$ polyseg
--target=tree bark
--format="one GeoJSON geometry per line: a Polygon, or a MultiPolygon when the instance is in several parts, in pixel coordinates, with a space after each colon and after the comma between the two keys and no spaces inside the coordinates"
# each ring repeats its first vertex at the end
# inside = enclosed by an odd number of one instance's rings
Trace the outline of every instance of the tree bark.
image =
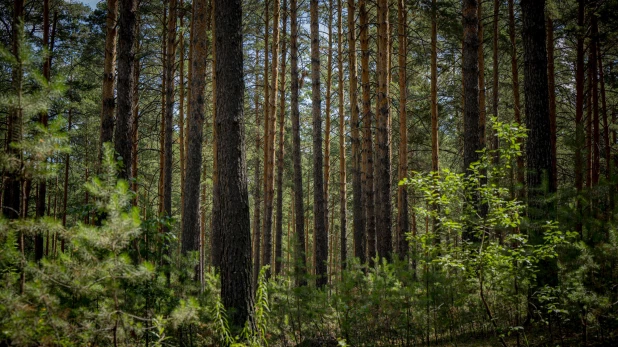
{"type": "Polygon", "coordinates": [[[372,121],[373,115],[371,111],[369,69],[369,50],[368,19],[367,0],[360,0],[360,29],[361,51],[361,75],[362,97],[362,114],[363,130],[362,167],[363,192],[364,206],[364,220],[366,239],[366,257],[372,267],[376,252],[376,225],[374,200],[373,153],[372,126],[372,121]]]}
{"type": "MultiPolygon", "coordinates": [[[[276,122],[276,110],[278,75],[279,33],[280,5],[279,0],[274,0],[273,9],[273,38],[271,50],[272,59],[271,64],[270,84],[268,84],[268,78],[265,79],[266,87],[268,91],[265,110],[266,120],[265,134],[264,185],[264,197],[265,199],[264,210],[262,266],[270,266],[266,273],[266,277],[269,278],[272,270],[272,235],[273,213],[274,191],[274,166],[276,122]]],[[[267,16],[266,29],[266,35],[268,35],[268,28],[269,24],[267,16]]]]}
{"type": "Polygon", "coordinates": [[[591,33],[590,54],[589,67],[591,71],[592,80],[590,81],[592,89],[592,108],[593,112],[592,129],[593,132],[592,145],[593,160],[592,165],[592,185],[595,186],[599,183],[601,164],[600,166],[600,130],[599,107],[598,74],[598,60],[597,56],[598,38],[599,33],[598,28],[598,20],[594,9],[591,14],[591,33]]]}
{"type": "Polygon", "coordinates": [[[98,152],[98,168],[102,164],[103,158],[103,144],[113,140],[115,102],[114,95],[114,71],[116,55],[116,41],[118,33],[117,27],[118,9],[118,0],[107,0],[106,34],[103,78],[102,89],[102,102],[101,119],[100,140],[98,152]]]}
{"type": "MultiPolygon", "coordinates": [[[[169,11],[167,27],[166,64],[165,70],[166,90],[165,105],[166,103],[165,118],[164,145],[164,154],[163,209],[163,216],[169,220],[164,225],[164,232],[170,232],[169,222],[171,222],[172,212],[172,177],[173,153],[174,113],[175,70],[176,38],[177,4],[177,0],[168,0],[169,6],[169,11]]],[[[170,245],[165,245],[166,249],[170,245]]]]}
{"type": "Polygon", "coordinates": [[[438,119],[437,83],[437,27],[436,0],[432,0],[432,16],[431,39],[431,119],[431,138],[432,160],[432,172],[439,172],[439,158],[438,119]]]}
{"type": "MultiPolygon", "coordinates": [[[[330,239],[331,231],[329,227],[329,209],[330,188],[329,187],[331,170],[330,155],[331,129],[332,81],[332,57],[333,53],[332,48],[332,40],[333,34],[332,30],[333,12],[333,0],[328,0],[328,14],[327,33],[328,37],[327,60],[326,94],[325,98],[326,104],[325,114],[324,145],[324,205],[325,227],[326,229],[325,234],[330,239]]],[[[331,245],[330,254],[335,250],[331,248],[333,243],[329,241],[331,245]]]]}
{"type": "MultiPolygon", "coordinates": [[[[492,98],[493,117],[498,118],[499,106],[499,67],[498,48],[499,28],[500,0],[494,0],[493,29],[493,40],[492,44],[493,50],[493,54],[492,61],[493,59],[492,98]]],[[[492,140],[493,138],[493,144],[492,146],[494,150],[499,150],[499,139],[497,133],[493,133],[492,140]]],[[[494,163],[498,166],[500,158],[498,153],[494,158],[494,163]]]]}
{"type": "MultiPolygon", "coordinates": [[[[549,101],[548,88],[545,19],[545,0],[521,0],[523,26],[522,31],[525,63],[524,68],[524,77],[526,117],[526,125],[528,129],[528,139],[526,148],[527,166],[528,204],[528,216],[532,222],[531,239],[531,244],[542,244],[544,235],[539,226],[534,224],[550,219],[555,215],[552,206],[546,202],[547,195],[555,192],[556,188],[551,180],[552,172],[549,114],[549,101]]],[[[555,261],[549,260],[542,260],[539,265],[540,270],[536,285],[540,286],[557,284],[557,266],[555,261]]]]}
{"type": "MultiPolygon", "coordinates": [[[[347,258],[347,193],[346,160],[345,130],[344,96],[343,45],[342,17],[343,7],[342,0],[337,0],[337,26],[338,48],[337,56],[338,58],[338,103],[339,125],[339,175],[340,179],[339,186],[339,191],[340,209],[339,213],[340,219],[340,256],[341,268],[345,269],[347,258]]],[[[350,30],[354,30],[353,26],[350,30]]]]}
{"type": "Polygon", "coordinates": [[[247,182],[243,114],[244,83],[243,76],[242,24],[242,2],[238,0],[215,0],[215,15],[216,59],[218,63],[216,67],[216,90],[217,108],[216,115],[217,141],[219,189],[214,191],[220,194],[219,226],[222,238],[221,287],[222,300],[228,314],[228,318],[233,332],[239,332],[247,321],[254,327],[253,318],[254,301],[251,286],[251,246],[250,219],[247,182]]]}
{"type": "Polygon", "coordinates": [[[320,61],[319,38],[318,15],[318,0],[310,0],[310,9],[311,53],[312,104],[313,134],[313,149],[314,209],[315,254],[316,286],[320,288],[324,287],[327,283],[327,272],[328,238],[326,226],[326,210],[324,198],[322,136],[321,102],[320,81],[320,61]]]}
{"type": "Polygon", "coordinates": [[[389,15],[388,0],[378,0],[378,96],[377,100],[378,106],[376,137],[376,179],[375,183],[377,207],[376,212],[376,230],[379,231],[377,242],[378,257],[391,261],[392,257],[392,203],[390,191],[391,187],[391,122],[390,118],[388,89],[389,81],[389,15]]]}
{"type": "Polygon", "coordinates": [[[205,35],[194,35],[191,42],[191,67],[189,112],[188,127],[188,143],[186,163],[186,175],[183,188],[184,192],[184,212],[182,216],[182,253],[198,250],[200,235],[200,195],[203,139],[204,109],[206,101],[204,93],[205,89],[205,81],[208,53],[208,43],[207,26],[210,15],[209,0],[195,0],[195,11],[192,18],[192,25],[194,30],[205,35]]]}
{"type": "Polygon", "coordinates": [[[554,32],[552,15],[548,12],[546,16],[547,18],[547,29],[546,27],[547,38],[546,42],[547,46],[548,72],[549,112],[550,134],[551,154],[552,175],[550,178],[553,186],[557,187],[557,144],[556,113],[555,69],[554,58],[554,32]]]}
{"type": "Polygon", "coordinates": [[[118,40],[118,81],[117,92],[118,98],[116,128],[114,147],[115,151],[122,161],[118,174],[119,178],[129,180],[130,176],[132,127],[133,119],[133,104],[135,56],[136,17],[137,11],[137,0],[121,0],[120,4],[120,8],[118,40]]]}
{"type": "Polygon", "coordinates": [[[275,233],[275,274],[280,276],[282,269],[282,254],[283,224],[283,195],[284,191],[283,186],[284,160],[284,140],[286,102],[285,95],[285,81],[286,69],[287,47],[286,35],[287,27],[287,0],[283,0],[282,8],[283,12],[283,16],[282,20],[283,24],[281,36],[281,45],[280,88],[279,93],[280,99],[279,116],[278,121],[279,127],[277,159],[277,174],[276,181],[277,191],[276,210],[275,233]]]}
{"type": "Polygon", "coordinates": [[[349,73],[350,85],[349,89],[350,97],[350,116],[351,138],[352,160],[352,182],[353,204],[353,228],[354,250],[354,256],[358,258],[361,264],[366,263],[366,253],[365,224],[363,202],[363,189],[361,173],[361,150],[360,127],[358,100],[358,85],[356,43],[356,24],[355,20],[356,6],[355,0],[348,0],[348,24],[349,38],[348,42],[349,60],[349,73]]]}
{"type": "Polygon", "coordinates": [[[299,90],[298,57],[298,17],[297,0],[291,0],[290,8],[291,22],[291,71],[290,75],[291,81],[291,114],[293,137],[293,152],[292,152],[294,172],[294,204],[296,239],[295,244],[295,272],[297,285],[302,286],[307,284],[306,276],[307,272],[306,257],[305,224],[302,177],[301,155],[300,144],[301,144],[300,133],[299,90]]]}
{"type": "MultiPolygon", "coordinates": [[[[406,64],[407,48],[407,38],[406,34],[407,18],[407,9],[404,0],[398,0],[398,25],[399,47],[398,53],[399,75],[399,134],[400,138],[399,145],[399,166],[398,179],[400,181],[406,178],[408,173],[408,150],[407,145],[408,141],[407,130],[407,68],[406,64]]],[[[406,234],[409,230],[408,205],[408,201],[407,190],[405,186],[398,186],[398,192],[397,199],[398,203],[397,230],[397,249],[400,259],[404,259],[407,255],[408,251],[408,243],[406,239],[406,234]]]]}
{"type": "Polygon", "coordinates": [[[479,134],[480,148],[482,149],[486,147],[486,97],[485,74],[485,66],[483,42],[484,40],[483,12],[482,7],[482,0],[477,0],[478,5],[477,9],[478,13],[478,58],[479,80],[479,134]]]}

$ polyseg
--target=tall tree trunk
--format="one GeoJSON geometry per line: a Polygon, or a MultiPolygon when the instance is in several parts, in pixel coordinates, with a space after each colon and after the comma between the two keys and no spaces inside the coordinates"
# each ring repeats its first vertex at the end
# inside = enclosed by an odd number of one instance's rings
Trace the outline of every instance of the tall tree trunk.
{"type": "MultiPolygon", "coordinates": [[[[268,104],[270,99],[269,76],[269,43],[270,23],[269,0],[265,1],[265,11],[264,54],[265,58],[264,63],[264,81],[263,79],[264,95],[263,109],[264,115],[264,134],[263,138],[264,144],[264,170],[262,183],[264,192],[264,215],[262,229],[257,237],[257,242],[259,243],[255,256],[255,267],[258,272],[263,265],[264,266],[262,253],[264,252],[264,242],[266,226],[268,197],[268,173],[269,169],[268,164],[268,157],[270,153],[269,148],[269,126],[270,128],[269,114],[270,108],[268,104]]],[[[255,278],[257,286],[257,279],[258,273],[255,278]]]]}
{"type": "MultiPolygon", "coordinates": [[[[269,92],[266,102],[265,112],[267,125],[265,128],[267,132],[265,135],[265,154],[264,189],[265,199],[264,214],[263,235],[262,266],[271,266],[267,271],[267,279],[270,275],[272,266],[272,236],[274,189],[274,165],[275,143],[276,110],[278,75],[279,33],[280,5],[279,0],[274,0],[273,7],[273,38],[271,50],[272,59],[271,64],[270,84],[265,85],[269,92]]],[[[268,33],[268,21],[267,21],[266,29],[268,33]]],[[[268,78],[264,81],[268,83],[268,78]]]]}
{"type": "Polygon", "coordinates": [[[318,0],[310,0],[310,9],[311,53],[312,105],[313,133],[313,168],[314,190],[313,194],[314,198],[314,214],[315,252],[316,286],[320,288],[327,284],[327,272],[328,238],[326,226],[326,203],[324,200],[322,134],[321,103],[320,80],[320,61],[319,38],[318,15],[318,0]]]}
{"type": "MultiPolygon", "coordinates": [[[[608,182],[611,181],[612,174],[611,155],[611,146],[609,132],[610,132],[608,120],[608,113],[605,86],[605,82],[603,64],[603,58],[600,45],[598,47],[598,67],[600,84],[601,104],[603,116],[603,124],[604,132],[603,130],[604,141],[604,156],[606,167],[605,177],[608,182]]],[[[615,199],[615,195],[611,192],[609,195],[610,211],[614,211],[615,199]]]]}
{"type": "MultiPolygon", "coordinates": [[[[522,34],[523,38],[525,63],[524,68],[524,75],[526,118],[526,125],[529,130],[526,151],[527,160],[528,210],[528,216],[533,223],[540,223],[555,215],[553,208],[547,202],[547,193],[551,194],[555,192],[556,188],[551,180],[552,174],[549,113],[549,103],[547,69],[547,62],[545,22],[545,0],[522,0],[521,4],[523,24],[522,34]]],[[[551,260],[542,260],[539,265],[540,271],[536,283],[539,287],[557,284],[557,273],[556,262],[551,260]]],[[[540,227],[533,224],[531,232],[531,244],[542,244],[544,234],[540,227]]]]}
{"type": "MultiPolygon", "coordinates": [[[[131,189],[134,193],[134,197],[132,200],[132,205],[137,207],[139,198],[137,178],[138,172],[138,154],[139,132],[139,87],[140,67],[140,63],[139,59],[135,59],[134,80],[133,106],[132,141],[131,140],[132,145],[131,150],[132,154],[131,171],[131,175],[134,179],[131,184],[131,189]]],[[[139,34],[140,29],[139,26],[139,19],[136,22],[136,38],[135,42],[136,48],[136,54],[139,54],[140,49],[139,34]]]]}
{"type": "MultiPolygon", "coordinates": [[[[213,53],[212,71],[213,75],[212,86],[213,94],[212,98],[213,112],[213,154],[213,205],[211,215],[211,259],[212,263],[215,268],[220,268],[223,254],[224,238],[221,228],[220,216],[221,210],[219,198],[220,194],[218,193],[219,187],[218,153],[217,148],[217,129],[216,125],[217,109],[217,75],[216,71],[217,67],[217,55],[213,53]]],[[[213,23],[213,33],[212,51],[216,52],[217,43],[216,36],[216,19],[215,15],[216,9],[216,2],[213,1],[213,5],[211,9],[211,20],[213,23]]],[[[259,255],[255,256],[259,259],[259,255]]]]}
{"type": "Polygon", "coordinates": [[[482,149],[486,147],[486,98],[485,75],[485,66],[483,42],[484,40],[483,12],[482,7],[482,0],[478,0],[478,5],[477,9],[478,13],[478,58],[479,80],[479,132],[480,148],[482,149]]]}
{"type": "Polygon", "coordinates": [[[283,0],[283,4],[282,8],[283,12],[283,25],[281,37],[281,57],[280,78],[281,80],[279,90],[280,102],[278,123],[279,129],[277,160],[277,175],[276,179],[277,193],[276,207],[275,238],[275,274],[280,276],[282,268],[282,254],[283,224],[283,196],[284,150],[285,110],[286,112],[285,85],[287,46],[286,36],[287,32],[287,0],[283,0]]]}
{"type": "Polygon", "coordinates": [[[437,81],[437,17],[436,0],[432,0],[432,16],[431,39],[431,116],[431,138],[432,160],[432,172],[439,172],[439,158],[438,119],[437,81]]]}
{"type": "MultiPolygon", "coordinates": [[[[398,0],[398,25],[399,47],[398,56],[399,72],[399,134],[400,138],[399,145],[399,165],[398,180],[400,181],[406,178],[408,173],[408,150],[407,145],[408,141],[407,128],[407,68],[406,64],[407,50],[407,38],[406,34],[407,18],[407,9],[404,0],[398,0]]],[[[409,230],[408,205],[408,201],[407,190],[405,186],[399,186],[397,199],[398,203],[397,232],[397,250],[400,258],[403,259],[407,256],[408,248],[408,244],[406,238],[406,234],[409,230]]]]}
{"type": "Polygon", "coordinates": [[[548,76],[549,110],[550,135],[551,153],[552,176],[550,178],[553,186],[557,187],[557,144],[556,131],[557,133],[556,124],[556,102],[555,79],[554,48],[554,32],[552,14],[548,11],[546,15],[547,19],[546,37],[548,66],[548,76]]]}
{"type": "MultiPolygon", "coordinates": [[[[464,169],[467,174],[471,174],[470,165],[479,160],[479,155],[478,151],[482,149],[481,135],[481,127],[479,101],[479,64],[478,60],[479,56],[478,15],[478,0],[464,0],[463,5],[464,38],[463,49],[463,68],[464,90],[464,169]]],[[[470,228],[466,228],[463,237],[466,240],[475,240],[475,236],[470,228]]],[[[475,197],[471,203],[478,204],[478,197],[475,197]]]]}
{"type": "Polygon", "coordinates": [[[598,20],[595,12],[596,8],[591,10],[591,35],[590,54],[589,67],[591,71],[592,80],[590,81],[592,89],[592,102],[593,118],[592,122],[593,128],[592,151],[593,155],[592,170],[592,185],[594,186],[598,185],[599,181],[601,165],[600,164],[600,130],[599,107],[598,76],[598,61],[597,57],[598,37],[599,33],[598,28],[598,20]]]}
{"type": "MultiPolygon", "coordinates": [[[[516,35],[514,11],[514,0],[508,0],[509,20],[509,36],[511,47],[510,51],[511,59],[512,86],[513,90],[514,110],[514,121],[519,124],[522,124],[521,117],[521,108],[519,84],[519,75],[517,53],[516,35]]],[[[516,160],[517,167],[516,178],[517,184],[521,186],[524,184],[524,156],[518,156],[516,160]]],[[[520,146],[522,144],[519,139],[520,146]]]]}
{"type": "Polygon", "coordinates": [[[362,165],[363,194],[364,204],[364,220],[366,239],[367,244],[366,255],[370,265],[373,265],[373,261],[376,255],[376,227],[374,198],[373,161],[372,122],[373,115],[371,111],[369,71],[369,40],[368,29],[369,23],[368,19],[367,0],[360,0],[360,29],[361,51],[361,75],[362,97],[362,114],[363,130],[362,165]]]}
{"type": "Polygon", "coordinates": [[[260,261],[261,237],[261,208],[262,200],[261,193],[260,168],[261,164],[260,159],[261,140],[260,133],[260,122],[261,120],[259,106],[259,93],[257,92],[260,82],[257,77],[258,73],[259,57],[258,52],[256,49],[255,71],[254,73],[256,77],[254,97],[256,122],[255,143],[256,146],[254,186],[254,209],[253,232],[253,245],[252,249],[254,253],[253,282],[254,290],[257,288],[260,268],[260,261]]]}
{"type": "MultiPolygon", "coordinates": [[[[11,86],[18,102],[8,110],[8,126],[6,146],[6,153],[12,156],[19,161],[20,168],[12,168],[5,173],[6,177],[3,186],[4,191],[2,195],[3,200],[2,207],[2,214],[9,219],[15,219],[19,218],[21,209],[22,192],[20,172],[21,168],[22,154],[21,150],[11,145],[20,143],[22,139],[22,127],[23,123],[22,104],[23,72],[23,63],[21,59],[21,39],[23,32],[24,0],[14,0],[12,34],[12,50],[15,58],[15,62],[12,67],[11,78],[11,86]]],[[[20,236],[22,252],[24,247],[23,234],[20,236]]]]}
{"type": "MultiPolygon", "coordinates": [[[[168,0],[169,6],[169,13],[167,26],[166,65],[165,69],[166,89],[165,105],[166,103],[164,142],[164,164],[163,217],[167,218],[171,222],[172,212],[172,180],[173,150],[174,116],[175,66],[176,44],[177,0],[168,0]]],[[[164,232],[170,232],[169,221],[164,224],[164,232]]],[[[169,247],[169,244],[163,247],[169,247]]]]}
{"type": "MultiPolygon", "coordinates": [[[[161,64],[162,62],[161,71],[161,116],[159,124],[159,164],[158,195],[158,217],[163,216],[164,210],[164,189],[165,167],[165,126],[166,104],[165,100],[166,98],[166,86],[167,78],[166,80],[167,40],[167,27],[168,9],[164,2],[163,4],[162,38],[161,43],[161,64]]],[[[160,222],[159,231],[163,231],[163,224],[160,222]]]]}
{"type": "MultiPolygon", "coordinates": [[[[70,168],[70,154],[65,154],[65,165],[63,187],[63,203],[62,226],[66,228],[67,216],[68,189],[68,184],[70,168]]],[[[69,108],[68,113],[68,122],[67,133],[70,133],[71,128],[72,124],[72,108],[69,108]]],[[[61,251],[64,252],[65,250],[65,241],[64,237],[61,241],[61,251]]]]}
{"type": "MultiPolygon", "coordinates": [[[[493,55],[492,60],[493,60],[492,99],[493,117],[498,118],[499,106],[499,67],[498,48],[499,28],[500,0],[494,0],[493,29],[492,51],[493,55]]],[[[493,141],[493,145],[492,146],[494,150],[499,150],[499,141],[498,134],[494,133],[492,137],[493,141]]],[[[499,155],[495,155],[494,160],[495,164],[499,164],[499,155]]]]}
{"type": "Polygon", "coordinates": [[[99,168],[103,160],[103,144],[113,140],[114,120],[115,103],[114,96],[114,76],[116,53],[116,41],[118,33],[117,27],[118,9],[118,0],[107,0],[106,34],[103,78],[102,89],[102,103],[101,118],[100,139],[97,165],[99,168]]]}
{"type": "Polygon", "coordinates": [[[376,229],[379,233],[377,243],[378,256],[388,261],[392,260],[392,203],[390,191],[391,187],[391,152],[390,141],[391,137],[388,86],[389,82],[389,13],[388,0],[378,0],[378,83],[376,143],[376,179],[375,183],[377,207],[376,212],[376,229]]]}
{"type": "Polygon", "coordinates": [[[184,212],[182,216],[182,253],[198,250],[200,235],[200,224],[199,220],[200,210],[200,194],[203,139],[204,109],[206,101],[204,93],[205,89],[205,80],[208,55],[208,35],[206,34],[210,15],[209,0],[196,0],[192,20],[193,29],[204,35],[194,35],[191,42],[191,67],[189,112],[188,127],[188,143],[186,163],[186,176],[184,182],[184,212]]]}
{"type": "Polygon", "coordinates": [[[119,178],[130,180],[131,147],[133,115],[133,104],[135,56],[136,17],[137,9],[137,0],[121,0],[120,5],[118,48],[118,76],[117,97],[118,103],[117,110],[115,139],[114,148],[116,152],[122,159],[123,164],[118,171],[119,178]]]}
{"type": "Polygon", "coordinates": [[[480,159],[477,151],[481,149],[480,130],[479,83],[479,78],[478,49],[479,45],[478,26],[478,0],[464,0],[463,5],[464,36],[463,55],[464,100],[464,170],[469,170],[470,164],[480,159]]]}
{"type": "Polygon", "coordinates": [[[291,114],[293,137],[293,147],[292,152],[294,172],[294,205],[296,238],[295,243],[295,273],[297,277],[297,285],[302,286],[307,284],[306,276],[307,272],[306,256],[305,223],[303,194],[301,156],[300,122],[299,101],[298,48],[298,15],[297,0],[291,0],[290,8],[291,22],[291,71],[290,75],[291,81],[291,114]]]}
{"type": "MultiPolygon", "coordinates": [[[[324,190],[325,226],[326,230],[325,233],[329,239],[332,231],[329,227],[329,200],[330,192],[329,188],[331,168],[330,157],[331,127],[331,107],[332,74],[332,57],[333,53],[332,48],[332,40],[333,34],[332,30],[333,14],[333,0],[328,0],[328,16],[327,33],[328,37],[327,60],[326,95],[325,97],[326,101],[325,117],[326,119],[324,133],[324,190]]],[[[330,255],[334,251],[331,246],[330,255]]],[[[328,242],[332,247],[332,242],[328,242]]]]}
{"type": "Polygon", "coordinates": [[[358,100],[358,86],[356,44],[356,24],[355,19],[356,7],[355,0],[348,0],[348,27],[349,35],[348,43],[349,73],[350,85],[349,89],[350,97],[350,116],[351,138],[352,160],[352,182],[353,204],[353,228],[354,250],[354,256],[359,258],[361,264],[366,263],[366,255],[365,224],[363,202],[363,188],[361,174],[361,150],[360,127],[358,100]]]}
{"type": "Polygon", "coordinates": [[[218,177],[219,175],[220,213],[219,218],[221,235],[223,239],[221,270],[221,294],[223,303],[228,313],[229,322],[234,332],[239,332],[248,320],[253,328],[253,312],[254,302],[251,287],[251,246],[250,219],[247,182],[243,120],[244,92],[242,36],[242,5],[240,0],[215,0],[215,8],[216,58],[218,63],[216,70],[217,126],[218,177]]]}
{"type": "Polygon", "coordinates": [[[178,138],[180,157],[180,191],[181,195],[180,202],[181,224],[181,231],[182,229],[182,216],[184,213],[184,199],[185,195],[184,184],[186,169],[185,132],[185,66],[184,25],[184,9],[183,0],[179,0],[179,26],[181,29],[179,36],[178,48],[179,52],[179,105],[178,109],[179,127],[179,140],[178,138]]]}
{"type": "MultiPolygon", "coordinates": [[[[337,16],[337,26],[338,48],[337,56],[338,58],[338,103],[339,125],[339,174],[340,180],[339,184],[340,216],[340,254],[341,268],[345,269],[347,258],[347,193],[346,160],[345,131],[344,95],[343,47],[342,15],[343,9],[342,0],[337,0],[337,7],[338,11],[337,16]]],[[[353,26],[350,30],[354,30],[353,26]]]]}

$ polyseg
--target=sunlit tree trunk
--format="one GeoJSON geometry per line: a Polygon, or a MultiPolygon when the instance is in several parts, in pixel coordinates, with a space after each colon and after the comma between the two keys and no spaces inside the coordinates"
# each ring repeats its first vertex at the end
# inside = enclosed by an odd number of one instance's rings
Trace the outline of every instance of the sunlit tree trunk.
{"type": "MultiPolygon", "coordinates": [[[[340,256],[341,268],[344,269],[347,259],[347,204],[347,188],[346,165],[345,127],[344,97],[343,45],[342,17],[343,7],[342,0],[337,0],[337,7],[338,10],[337,15],[338,59],[338,103],[339,125],[339,186],[339,200],[340,209],[339,213],[340,221],[340,256]]],[[[349,30],[355,30],[353,28],[349,30]]]]}
{"type": "Polygon", "coordinates": [[[98,157],[98,166],[101,165],[103,153],[102,144],[113,141],[114,117],[115,104],[114,93],[114,76],[116,53],[117,26],[118,8],[118,0],[107,0],[106,36],[105,43],[105,52],[103,68],[102,98],[101,121],[99,150],[98,157]]]}
{"type": "Polygon", "coordinates": [[[285,81],[286,69],[287,47],[286,34],[287,28],[287,0],[283,0],[282,11],[283,9],[283,16],[282,20],[283,24],[281,36],[281,48],[280,85],[279,89],[280,103],[278,116],[278,139],[277,162],[277,174],[276,181],[277,191],[276,210],[275,233],[275,275],[281,274],[283,227],[283,195],[284,191],[283,186],[284,160],[284,139],[286,102],[285,95],[285,81]]]}

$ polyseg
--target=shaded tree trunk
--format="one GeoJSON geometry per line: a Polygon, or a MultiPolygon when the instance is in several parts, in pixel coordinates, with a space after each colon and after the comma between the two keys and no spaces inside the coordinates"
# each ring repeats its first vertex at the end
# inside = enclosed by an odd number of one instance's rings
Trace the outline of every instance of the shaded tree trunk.
{"type": "MultiPolygon", "coordinates": [[[[432,16],[431,39],[431,119],[431,138],[432,160],[432,172],[439,172],[439,158],[438,119],[437,83],[437,27],[436,0],[432,0],[432,16]]],[[[464,17],[465,19],[465,12],[464,17]]]]}
{"type": "MultiPolygon", "coordinates": [[[[408,150],[407,145],[408,141],[407,130],[407,72],[406,68],[407,44],[406,28],[407,24],[407,9],[404,0],[398,0],[398,25],[399,47],[398,55],[399,73],[399,134],[400,138],[399,145],[399,168],[398,176],[399,182],[407,177],[408,169],[408,150]]],[[[399,186],[397,198],[398,203],[397,232],[397,249],[400,259],[404,259],[407,255],[408,249],[408,243],[406,239],[406,234],[409,230],[408,205],[408,201],[407,190],[405,186],[399,186]]]]}
{"type": "Polygon", "coordinates": [[[302,286],[307,284],[306,276],[307,272],[306,257],[305,224],[302,177],[301,155],[300,144],[301,146],[300,131],[299,91],[298,56],[298,15],[297,0],[291,0],[290,8],[291,24],[291,71],[290,75],[291,81],[291,115],[293,136],[293,147],[292,152],[294,172],[294,205],[296,238],[295,243],[295,270],[297,285],[302,286]]]}
{"type": "MultiPolygon", "coordinates": [[[[184,205],[182,219],[182,253],[198,250],[200,235],[200,223],[199,219],[200,211],[200,194],[203,140],[204,109],[206,102],[204,93],[205,89],[205,81],[208,53],[208,34],[194,35],[190,43],[191,47],[191,67],[189,112],[188,127],[188,143],[186,163],[186,175],[183,188],[185,196],[183,201],[184,205]]],[[[192,18],[193,29],[200,33],[206,33],[210,16],[209,0],[195,0],[195,11],[192,18]]]]}
{"type": "MultiPolygon", "coordinates": [[[[498,118],[499,106],[499,67],[498,48],[499,28],[500,0],[494,0],[493,29],[493,33],[492,50],[493,54],[492,61],[493,59],[492,98],[493,117],[498,118]]],[[[493,149],[498,150],[499,148],[499,141],[498,134],[494,133],[492,137],[493,139],[493,149]]],[[[494,157],[494,163],[499,165],[499,154],[494,157]]]]}
{"type": "Polygon", "coordinates": [[[135,47],[137,0],[120,0],[120,7],[118,41],[118,81],[117,92],[118,98],[116,128],[114,147],[117,154],[122,160],[123,164],[118,171],[119,178],[130,180],[131,149],[133,114],[134,72],[135,64],[135,47]]]}
{"type": "Polygon", "coordinates": [[[361,174],[361,150],[360,127],[358,100],[358,85],[357,66],[356,43],[356,24],[355,19],[356,7],[355,0],[348,0],[348,43],[349,73],[350,85],[349,89],[350,97],[350,114],[352,165],[353,220],[354,256],[358,258],[362,265],[366,262],[365,220],[363,215],[364,211],[363,204],[363,188],[361,174]]]}
{"type": "Polygon", "coordinates": [[[480,148],[482,149],[486,147],[486,97],[485,74],[485,69],[484,50],[483,46],[484,38],[483,13],[482,6],[482,0],[477,0],[478,5],[477,9],[478,13],[477,17],[478,19],[478,49],[479,89],[479,134],[480,148]]]}
{"type": "MultiPolygon", "coordinates": [[[[325,227],[326,229],[325,234],[329,239],[329,244],[331,245],[330,254],[335,250],[332,247],[333,243],[330,239],[332,230],[329,228],[330,210],[329,204],[330,188],[329,188],[331,168],[330,157],[331,125],[332,85],[332,57],[333,53],[332,48],[332,40],[333,34],[332,30],[333,12],[333,0],[328,0],[328,14],[327,33],[328,39],[327,58],[326,97],[325,95],[326,106],[325,113],[324,146],[324,205],[325,227]]],[[[330,260],[328,264],[332,263],[330,260]]]]}
{"type": "Polygon", "coordinates": [[[377,242],[378,255],[388,261],[392,260],[392,202],[390,193],[391,187],[391,149],[390,145],[391,135],[391,126],[388,89],[389,82],[389,15],[388,0],[378,0],[378,85],[376,143],[376,179],[375,183],[377,208],[376,213],[376,230],[379,232],[377,242]]]}
{"type": "Polygon", "coordinates": [[[360,29],[361,51],[361,71],[362,105],[363,138],[362,155],[362,172],[363,188],[364,210],[364,221],[367,247],[366,250],[366,256],[370,265],[373,265],[373,260],[376,255],[376,227],[374,197],[373,156],[372,123],[373,115],[371,111],[369,71],[369,36],[368,32],[369,28],[367,4],[367,0],[360,0],[360,29]]]}
{"type": "Polygon", "coordinates": [[[215,222],[220,224],[219,228],[222,236],[221,291],[222,300],[228,314],[228,318],[233,332],[239,332],[248,320],[253,328],[253,312],[254,302],[251,287],[251,245],[250,222],[246,167],[243,118],[243,102],[244,94],[242,35],[242,5],[240,0],[215,0],[215,17],[216,59],[218,63],[216,69],[216,96],[217,102],[216,135],[218,158],[218,190],[220,207],[219,218],[215,222]]]}
{"type": "Polygon", "coordinates": [[[318,17],[318,0],[310,0],[311,61],[312,97],[313,149],[314,209],[315,257],[316,281],[316,286],[320,288],[327,284],[327,273],[328,239],[326,224],[326,210],[324,198],[322,138],[321,102],[320,81],[320,59],[318,17]]]}
{"type": "MultiPolygon", "coordinates": [[[[545,220],[551,219],[554,214],[553,207],[546,202],[547,194],[555,193],[556,189],[551,179],[552,175],[549,111],[549,105],[545,22],[545,0],[522,0],[521,4],[523,24],[522,33],[524,48],[525,66],[524,64],[525,88],[526,125],[529,131],[526,149],[527,165],[528,205],[528,215],[533,224],[531,232],[531,244],[543,244],[543,231],[533,223],[540,223],[545,220]]],[[[539,266],[540,271],[536,283],[539,287],[557,284],[557,273],[556,262],[551,260],[541,260],[539,266]]]]}
{"type": "Polygon", "coordinates": [[[551,145],[551,161],[552,169],[551,184],[557,188],[557,162],[556,113],[556,97],[554,53],[554,32],[552,15],[548,12],[546,16],[547,20],[546,36],[548,67],[548,82],[549,104],[550,141],[551,145]]]}

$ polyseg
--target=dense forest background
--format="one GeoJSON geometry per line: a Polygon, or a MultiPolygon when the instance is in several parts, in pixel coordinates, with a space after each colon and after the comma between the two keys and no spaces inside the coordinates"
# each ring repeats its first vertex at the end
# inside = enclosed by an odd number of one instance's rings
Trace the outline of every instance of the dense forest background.
{"type": "Polygon", "coordinates": [[[618,234],[616,229],[618,100],[618,2],[611,0],[138,0],[105,0],[91,7],[72,0],[1,0],[0,5],[0,166],[1,170],[0,269],[0,346],[141,345],[149,346],[272,345],[328,346],[449,345],[612,345],[618,337],[618,234]]]}

